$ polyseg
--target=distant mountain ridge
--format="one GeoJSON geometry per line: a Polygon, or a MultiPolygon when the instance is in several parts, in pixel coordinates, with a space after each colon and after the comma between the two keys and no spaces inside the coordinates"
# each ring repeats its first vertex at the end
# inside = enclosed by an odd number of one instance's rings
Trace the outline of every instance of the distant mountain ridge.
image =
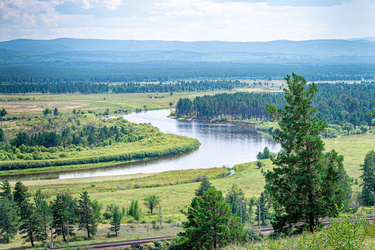
{"type": "Polygon", "coordinates": [[[370,39],[326,40],[315,40],[297,41],[281,40],[266,42],[238,42],[204,41],[195,42],[140,40],[109,40],[60,38],[51,40],[35,40],[21,39],[3,42],[0,42],[0,48],[10,52],[25,53],[25,56],[33,56],[38,55],[49,56],[55,59],[73,60],[134,62],[141,61],[160,61],[220,62],[248,62],[277,63],[282,61],[286,62],[333,63],[338,63],[341,61],[345,63],[355,62],[366,63],[375,63],[375,42],[370,39]]]}

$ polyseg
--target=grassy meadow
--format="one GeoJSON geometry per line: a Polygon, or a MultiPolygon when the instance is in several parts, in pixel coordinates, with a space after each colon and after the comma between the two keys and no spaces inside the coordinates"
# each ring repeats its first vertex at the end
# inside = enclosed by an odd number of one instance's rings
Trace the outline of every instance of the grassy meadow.
{"type": "MultiPolygon", "coordinates": [[[[246,197],[258,197],[264,188],[264,178],[262,172],[273,168],[270,159],[262,161],[265,165],[261,171],[254,162],[235,165],[236,174],[227,177],[229,170],[220,166],[216,168],[206,169],[172,171],[160,173],[71,179],[63,179],[28,181],[22,181],[29,189],[33,193],[40,189],[49,196],[51,201],[57,193],[67,192],[72,193],[74,197],[78,197],[81,192],[88,191],[91,199],[96,199],[103,204],[102,213],[107,205],[115,203],[121,207],[128,208],[132,200],[138,200],[142,211],[141,221],[134,221],[130,216],[125,216],[122,221],[123,225],[120,234],[117,238],[106,237],[109,226],[108,221],[103,221],[99,226],[97,235],[94,240],[86,241],[81,238],[75,244],[151,237],[155,236],[174,235],[181,230],[181,221],[186,220],[179,210],[185,210],[190,203],[199,184],[198,180],[204,176],[208,176],[212,184],[225,195],[234,183],[243,190],[246,197]],[[156,213],[150,214],[143,202],[144,197],[153,194],[160,196],[164,220],[163,228],[158,230],[153,227],[152,222],[157,220],[156,213]]],[[[109,109],[110,113],[127,111],[131,112],[137,109],[157,109],[168,108],[175,105],[179,98],[193,98],[200,95],[221,93],[219,92],[197,92],[193,93],[184,93],[134,94],[105,94],[91,95],[75,94],[65,95],[29,94],[20,96],[10,95],[0,95],[0,107],[7,109],[8,115],[4,118],[13,116],[29,118],[42,115],[42,111],[47,107],[51,109],[58,108],[61,113],[67,112],[71,113],[73,109],[82,110],[92,110],[98,113],[109,109]],[[153,98],[157,95],[161,98],[153,98]]],[[[332,139],[324,139],[326,151],[334,149],[340,154],[344,156],[344,165],[349,177],[358,178],[361,174],[360,166],[366,153],[371,150],[375,150],[375,135],[371,134],[343,136],[332,139]]],[[[117,163],[83,164],[76,166],[53,167],[44,169],[35,169],[25,170],[25,174],[32,172],[46,171],[54,172],[62,169],[100,167],[117,163]]],[[[27,248],[29,244],[22,245],[23,241],[18,234],[10,244],[0,244],[0,249],[14,249],[27,248]]],[[[4,121],[3,127],[11,130],[21,125],[15,121],[4,121]]],[[[4,174],[21,174],[20,169],[1,173],[4,174]]],[[[87,119],[87,123],[99,122],[98,118],[87,119]]],[[[354,185],[352,190],[356,191],[360,190],[359,185],[354,185]]],[[[245,91],[261,91],[261,89],[252,88],[245,91]]],[[[278,88],[268,88],[267,91],[276,91],[278,88]]],[[[79,232],[78,236],[84,236],[84,232],[79,232]]],[[[55,242],[61,242],[60,236],[55,242]]]]}
{"type": "MultiPolygon", "coordinates": [[[[236,92],[240,91],[253,92],[271,92],[280,91],[279,87],[267,87],[257,87],[238,89],[231,91],[190,92],[173,92],[173,94],[167,93],[141,93],[119,94],[93,94],[89,95],[85,94],[36,94],[8,95],[0,94],[0,107],[6,109],[8,113],[6,117],[20,116],[29,117],[37,115],[42,115],[42,111],[47,108],[52,109],[57,108],[61,112],[70,112],[74,109],[81,110],[91,110],[99,112],[103,112],[108,109],[112,115],[117,110],[127,111],[128,113],[133,112],[138,109],[162,109],[169,108],[172,102],[172,107],[176,105],[177,101],[181,98],[193,98],[197,96],[208,95],[212,95],[225,92],[236,92]]],[[[5,121],[3,125],[8,124],[5,121]]]]}
{"type": "MultiPolygon", "coordinates": [[[[85,190],[89,192],[90,197],[97,200],[103,204],[103,212],[108,204],[115,203],[122,207],[128,208],[133,199],[138,200],[142,211],[140,222],[135,221],[127,215],[122,221],[123,225],[120,234],[117,238],[107,238],[107,232],[109,227],[108,220],[99,225],[98,234],[94,240],[88,241],[81,240],[74,244],[82,244],[86,242],[107,241],[152,237],[152,236],[175,235],[181,230],[181,221],[186,220],[180,212],[181,209],[186,210],[190,203],[200,183],[192,181],[202,176],[208,176],[211,183],[225,195],[234,183],[244,190],[245,197],[258,197],[263,190],[264,184],[264,178],[261,170],[254,162],[235,165],[236,175],[221,177],[229,173],[227,169],[222,167],[208,169],[186,170],[172,171],[153,174],[142,174],[108,177],[97,177],[72,179],[27,181],[23,182],[32,193],[39,189],[51,196],[50,200],[59,192],[70,192],[76,197],[85,190]],[[152,216],[143,203],[143,199],[149,194],[154,194],[160,197],[164,220],[163,229],[158,230],[153,228],[152,222],[158,220],[155,212],[152,216]]],[[[360,165],[363,161],[364,155],[370,150],[375,149],[375,135],[356,135],[354,136],[345,136],[334,139],[325,139],[326,150],[334,149],[344,156],[344,164],[349,176],[356,178],[361,174],[360,165]]],[[[291,239],[278,242],[271,242],[261,247],[254,246],[254,249],[272,249],[272,246],[278,246],[282,249],[289,249],[287,245],[300,244],[298,240],[291,239]]],[[[270,159],[262,160],[265,164],[263,171],[273,168],[270,159]]],[[[21,241],[18,235],[13,244],[20,247],[21,241]]],[[[359,185],[353,185],[353,191],[359,190],[359,185]]],[[[55,242],[61,242],[59,236],[55,242]]],[[[368,240],[371,247],[374,242],[368,240]]],[[[85,235],[81,231],[78,235],[85,235]]],[[[0,243],[0,249],[4,247],[0,243]]]]}

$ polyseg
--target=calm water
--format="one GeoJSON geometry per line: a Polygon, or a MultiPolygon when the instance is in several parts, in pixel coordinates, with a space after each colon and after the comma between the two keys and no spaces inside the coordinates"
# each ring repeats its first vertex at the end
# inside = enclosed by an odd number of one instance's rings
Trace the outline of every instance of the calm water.
{"type": "Polygon", "coordinates": [[[124,115],[125,119],[137,123],[149,123],[159,128],[161,132],[170,133],[196,138],[200,141],[201,145],[199,149],[195,151],[181,156],[167,157],[160,159],[143,162],[124,164],[118,166],[89,170],[67,172],[48,174],[38,174],[19,177],[15,177],[18,180],[45,179],[64,178],[75,178],[101,176],[126,175],[128,174],[160,172],[174,170],[220,167],[224,165],[231,167],[237,164],[256,160],[256,154],[261,151],[267,146],[273,152],[278,152],[281,146],[268,137],[260,134],[253,128],[247,126],[219,125],[215,125],[195,122],[180,121],[166,117],[170,114],[171,110],[157,110],[124,115]]]}

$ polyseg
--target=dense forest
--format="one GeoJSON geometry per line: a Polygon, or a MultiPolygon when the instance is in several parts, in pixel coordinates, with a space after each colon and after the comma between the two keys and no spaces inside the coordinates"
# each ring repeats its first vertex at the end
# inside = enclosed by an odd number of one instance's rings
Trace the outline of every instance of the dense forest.
{"type": "MultiPolygon", "coordinates": [[[[271,104],[281,108],[285,103],[284,98],[284,94],[270,93],[271,94],[261,93],[239,93],[229,94],[225,93],[212,96],[206,95],[202,97],[197,97],[192,101],[188,99],[180,99],[177,104],[176,109],[176,113],[177,117],[193,117],[204,120],[221,119],[250,119],[254,118],[258,119],[269,118],[266,109],[266,104],[271,104]]],[[[367,125],[366,126],[372,125],[372,119],[369,114],[375,105],[375,84],[318,84],[319,90],[313,103],[317,110],[317,114],[318,118],[330,124],[336,124],[341,126],[346,123],[350,123],[353,126],[367,125]]]]}
{"type": "Polygon", "coordinates": [[[231,90],[235,88],[247,86],[248,85],[237,80],[235,81],[206,81],[183,81],[175,83],[167,83],[151,84],[129,83],[116,84],[101,83],[95,84],[88,82],[67,82],[45,83],[15,83],[11,84],[7,83],[0,83],[0,93],[12,94],[15,93],[49,93],[56,94],[77,93],[75,92],[86,94],[111,93],[139,93],[172,92],[199,91],[224,90],[231,90]]]}
{"type": "Polygon", "coordinates": [[[130,160],[179,154],[196,149],[200,145],[197,140],[169,134],[164,134],[150,124],[139,124],[131,123],[121,117],[114,119],[103,119],[98,123],[97,115],[92,112],[86,112],[73,110],[73,114],[66,114],[48,115],[48,112],[44,112],[45,116],[32,119],[19,119],[17,122],[21,129],[0,129],[0,170],[20,169],[67,165],[130,160]]]}
{"type": "Polygon", "coordinates": [[[110,82],[132,82],[179,81],[189,79],[256,79],[260,80],[283,79],[285,75],[291,72],[297,72],[305,76],[306,80],[311,81],[332,81],[336,80],[345,81],[363,81],[374,82],[374,76],[375,66],[371,64],[337,65],[317,65],[300,63],[280,64],[254,63],[238,63],[224,62],[220,63],[210,62],[189,62],[167,61],[126,63],[106,62],[75,62],[56,60],[57,61],[39,62],[29,62],[25,61],[19,64],[3,63],[0,62],[0,83],[13,84],[37,83],[80,82],[105,83],[110,82]]]}

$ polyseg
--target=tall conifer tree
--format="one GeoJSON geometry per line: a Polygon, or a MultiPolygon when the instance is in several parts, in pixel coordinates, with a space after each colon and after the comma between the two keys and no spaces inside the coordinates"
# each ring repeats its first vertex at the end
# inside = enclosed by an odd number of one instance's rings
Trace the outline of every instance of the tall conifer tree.
{"type": "Polygon", "coordinates": [[[46,200],[46,196],[42,193],[40,189],[38,189],[34,197],[35,207],[35,212],[41,216],[43,226],[43,230],[44,232],[42,236],[44,237],[43,240],[46,240],[48,235],[48,229],[50,222],[51,210],[46,200]]]}
{"type": "Polygon", "coordinates": [[[67,229],[67,225],[69,221],[69,236],[75,236],[73,225],[75,224],[77,218],[76,214],[77,206],[77,201],[70,194],[66,193],[67,194],[58,194],[53,202],[52,200],[51,206],[53,217],[53,228],[55,229],[54,233],[55,237],[61,235],[63,236],[63,239],[66,243],[67,229]]]}
{"type": "Polygon", "coordinates": [[[22,206],[22,215],[21,217],[20,234],[24,235],[20,238],[26,239],[26,241],[30,241],[30,242],[33,248],[34,246],[34,242],[37,241],[42,241],[46,239],[46,233],[44,229],[44,225],[42,215],[37,212],[34,205],[27,200],[24,200],[22,206]]]}
{"type": "Polygon", "coordinates": [[[344,172],[342,163],[343,157],[338,155],[334,150],[323,154],[324,144],[319,136],[325,130],[326,124],[315,116],[316,108],[312,107],[312,101],[319,88],[313,83],[308,85],[303,77],[293,74],[293,80],[290,76],[286,76],[287,86],[284,90],[287,104],[281,109],[268,105],[267,109],[271,118],[279,123],[280,129],[276,129],[275,141],[281,144],[286,153],[271,159],[274,165],[274,170],[265,172],[266,188],[272,200],[276,213],[276,217],[272,224],[276,231],[283,231],[288,224],[288,230],[293,223],[306,222],[312,233],[319,222],[319,218],[327,216],[336,216],[343,204],[343,193],[340,183],[339,171],[344,172]]]}
{"type": "Polygon", "coordinates": [[[121,227],[121,223],[122,215],[118,206],[116,205],[114,205],[114,209],[112,214],[112,218],[111,223],[110,221],[111,227],[108,229],[113,232],[114,232],[117,237],[121,227]]]}
{"type": "Polygon", "coordinates": [[[19,218],[17,212],[17,206],[13,200],[13,198],[10,194],[9,196],[2,197],[0,200],[0,235],[4,235],[3,236],[6,242],[10,242],[11,238],[13,238],[17,233],[19,226],[19,218]]]}
{"type": "Polygon", "coordinates": [[[240,223],[240,218],[232,213],[229,205],[225,202],[221,191],[209,189],[202,196],[194,197],[189,207],[187,212],[182,211],[187,217],[187,221],[183,223],[184,231],[179,233],[179,243],[182,249],[218,249],[232,242],[240,242],[246,239],[242,236],[244,236],[242,232],[244,224],[240,223]]]}
{"type": "Polygon", "coordinates": [[[8,197],[6,198],[14,200],[13,199],[10,185],[8,180],[3,180],[1,184],[0,190],[1,189],[2,191],[0,193],[0,198],[3,197],[8,197]]]}
{"type": "MultiPolygon", "coordinates": [[[[360,166],[363,173],[360,177],[363,181],[364,182],[360,185],[363,187],[363,190],[370,190],[372,191],[374,196],[374,201],[375,199],[375,152],[372,150],[367,153],[364,160],[364,164],[360,166]]],[[[374,203],[374,210],[375,208],[375,201],[374,203]]]]}
{"type": "Polygon", "coordinates": [[[18,208],[19,215],[22,217],[23,209],[24,204],[26,206],[28,202],[28,197],[29,199],[30,195],[28,192],[28,188],[20,181],[19,181],[15,184],[14,191],[14,195],[13,193],[15,203],[17,204],[18,208]]]}
{"type": "Polygon", "coordinates": [[[91,238],[91,236],[95,235],[97,231],[97,224],[98,224],[95,217],[95,214],[92,203],[88,195],[87,191],[84,191],[81,195],[79,200],[78,201],[78,218],[79,230],[86,229],[88,238],[91,238]]]}

